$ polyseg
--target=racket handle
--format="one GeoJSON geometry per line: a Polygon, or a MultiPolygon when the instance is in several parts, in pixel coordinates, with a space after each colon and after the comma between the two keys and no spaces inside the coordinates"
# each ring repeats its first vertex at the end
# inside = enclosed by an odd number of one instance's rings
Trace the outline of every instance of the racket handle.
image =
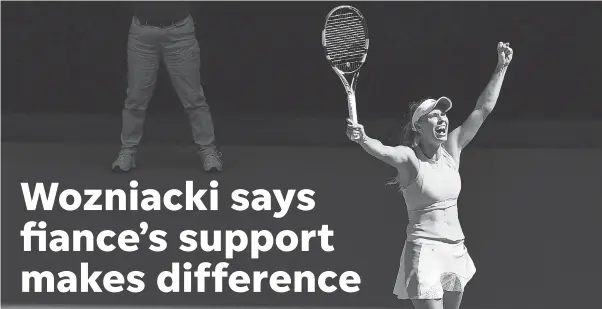
{"type": "Polygon", "coordinates": [[[357,114],[356,103],[356,99],[354,94],[349,94],[348,97],[348,105],[349,117],[351,120],[353,124],[358,124],[357,114]]]}

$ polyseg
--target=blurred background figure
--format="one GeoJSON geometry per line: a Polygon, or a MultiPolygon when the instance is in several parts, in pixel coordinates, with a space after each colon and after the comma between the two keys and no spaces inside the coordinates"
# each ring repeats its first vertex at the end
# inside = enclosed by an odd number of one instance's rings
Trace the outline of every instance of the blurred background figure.
{"type": "Polygon", "coordinates": [[[161,59],[164,61],[173,86],[188,116],[192,131],[193,140],[198,146],[199,155],[205,172],[221,172],[223,167],[222,155],[215,145],[215,136],[212,118],[201,83],[200,72],[200,49],[196,37],[194,20],[191,15],[192,3],[186,2],[168,1],[170,2],[133,2],[132,6],[134,15],[130,26],[127,47],[128,79],[127,96],[122,114],[121,149],[111,168],[116,172],[126,172],[136,167],[137,146],[143,135],[143,128],[148,106],[154,91],[161,59]]]}

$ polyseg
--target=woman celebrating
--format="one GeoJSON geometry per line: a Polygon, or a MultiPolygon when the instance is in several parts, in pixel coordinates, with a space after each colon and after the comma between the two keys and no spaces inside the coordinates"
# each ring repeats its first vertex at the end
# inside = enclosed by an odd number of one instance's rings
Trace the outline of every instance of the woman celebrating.
{"type": "Polygon", "coordinates": [[[366,152],[396,168],[398,173],[393,183],[399,185],[407,206],[409,222],[407,229],[407,239],[403,248],[397,280],[393,291],[399,299],[411,299],[416,309],[456,309],[460,306],[465,286],[473,276],[476,270],[464,244],[464,236],[458,217],[457,200],[461,190],[461,179],[459,173],[461,152],[473,138],[496,104],[507,68],[512,59],[513,52],[508,43],[499,42],[497,47],[498,63],[488,84],[478,99],[475,108],[463,124],[448,134],[449,121],[446,114],[452,107],[452,101],[444,96],[438,99],[427,99],[410,105],[408,122],[403,129],[402,145],[395,147],[384,146],[381,142],[366,135],[362,125],[348,124],[347,134],[350,139],[360,144],[366,152]]]}

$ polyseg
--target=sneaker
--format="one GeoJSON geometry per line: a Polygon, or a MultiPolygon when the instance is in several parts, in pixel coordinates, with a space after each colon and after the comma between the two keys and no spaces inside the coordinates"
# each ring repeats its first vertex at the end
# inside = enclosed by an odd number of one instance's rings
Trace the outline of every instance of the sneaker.
{"type": "Polygon", "coordinates": [[[128,172],[136,167],[136,163],[135,152],[131,150],[122,149],[119,153],[118,157],[112,165],[113,172],[128,172]]]}
{"type": "Polygon", "coordinates": [[[215,147],[202,147],[199,152],[200,155],[203,162],[203,167],[206,172],[221,172],[223,169],[222,153],[218,151],[215,147]]]}

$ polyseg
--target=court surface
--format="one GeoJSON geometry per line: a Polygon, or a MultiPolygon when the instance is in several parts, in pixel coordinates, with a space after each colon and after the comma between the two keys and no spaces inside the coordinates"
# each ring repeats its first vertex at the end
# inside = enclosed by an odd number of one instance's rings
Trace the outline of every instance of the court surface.
{"type": "MultiPolygon", "coordinates": [[[[358,251],[353,245],[358,234],[354,218],[362,218],[361,208],[348,212],[346,221],[336,209],[347,209],[347,190],[336,183],[345,179],[361,179],[360,183],[368,182],[366,177],[374,177],[378,180],[371,186],[384,188],[384,179],[378,173],[388,173],[388,168],[370,160],[361,149],[346,147],[314,147],[228,146],[220,147],[226,163],[224,173],[210,174],[204,172],[194,146],[187,144],[144,144],[140,146],[137,169],[127,174],[111,173],[111,164],[118,152],[118,144],[33,143],[3,142],[2,147],[2,168],[3,262],[3,302],[59,304],[70,298],[53,293],[44,295],[33,293],[28,294],[20,293],[20,271],[44,268],[72,269],[83,259],[98,268],[107,270],[138,264],[144,269],[160,267],[166,269],[171,261],[186,259],[192,262],[200,257],[190,258],[171,252],[156,257],[131,254],[87,255],[68,258],[60,254],[25,254],[19,249],[7,254],[9,246],[21,249],[22,241],[19,232],[26,221],[43,220],[49,224],[47,230],[61,228],[65,230],[83,228],[95,231],[109,227],[118,230],[135,227],[143,220],[149,223],[151,229],[161,228],[169,233],[184,229],[266,229],[273,230],[296,229],[319,229],[322,224],[328,224],[339,234],[336,244],[340,253],[358,251]],[[230,212],[206,213],[202,211],[193,213],[175,212],[162,213],[104,212],[25,212],[20,183],[58,182],[61,189],[72,188],[81,192],[85,189],[129,188],[130,180],[137,180],[141,187],[164,191],[172,188],[184,191],[187,179],[194,181],[196,189],[209,188],[209,182],[216,179],[219,183],[221,206],[226,204],[228,193],[236,188],[253,189],[313,189],[316,193],[316,209],[306,214],[291,209],[283,219],[274,219],[271,214],[252,213],[240,214],[230,212]],[[367,162],[368,167],[358,167],[358,162],[367,162]],[[8,284],[6,277],[19,284],[8,284]]],[[[303,256],[291,255],[271,255],[266,253],[258,262],[242,259],[232,263],[246,271],[260,270],[272,263],[291,272],[295,270],[336,268],[341,264],[348,264],[347,268],[354,268],[354,262],[338,262],[337,256],[313,254],[303,256]]],[[[161,300],[161,293],[148,293],[140,305],[166,306],[172,303],[184,305],[223,304],[228,306],[243,303],[269,303],[269,297],[255,294],[243,299],[203,294],[201,302],[195,293],[184,293],[180,296],[161,300]]],[[[98,293],[81,293],[74,297],[90,304],[107,304],[98,293]]],[[[356,202],[367,205],[373,198],[363,194],[356,202]]],[[[82,306],[51,306],[50,308],[101,308],[82,306]]],[[[313,295],[320,302],[328,301],[324,295],[313,295]]],[[[360,250],[357,256],[368,255],[369,248],[360,250]]],[[[394,268],[398,253],[389,256],[394,268]]],[[[295,297],[289,302],[278,296],[278,302],[297,303],[295,297]]],[[[136,300],[126,300],[127,305],[136,305],[136,300]]],[[[376,225],[376,222],[363,221],[364,225],[376,225]]],[[[395,190],[391,190],[391,198],[396,196],[395,190]]],[[[391,283],[387,281],[387,289],[391,289],[391,283]]],[[[112,298],[119,303],[124,299],[112,298]]],[[[35,308],[31,307],[10,307],[5,308],[35,308]]],[[[391,246],[393,251],[399,246],[391,246]]],[[[390,292],[386,296],[394,298],[390,292]]]]}
{"type": "MultiPolygon", "coordinates": [[[[168,231],[194,228],[287,229],[314,229],[326,223],[335,230],[336,250],[333,254],[283,255],[266,254],[260,261],[262,267],[272,263],[295,270],[316,269],[357,270],[362,276],[363,294],[354,296],[338,295],[339,302],[331,302],[320,294],[279,297],[271,308],[296,308],[283,306],[294,302],[300,308],[412,308],[395,300],[391,293],[398,265],[407,219],[400,195],[384,183],[395,173],[392,169],[369,156],[360,147],[224,146],[225,171],[220,174],[206,174],[203,170],[191,144],[143,144],[139,151],[138,168],[130,174],[113,174],[110,167],[118,152],[118,144],[2,142],[2,150],[2,297],[3,303],[73,303],[57,293],[43,295],[19,293],[20,284],[8,284],[19,282],[20,271],[43,262],[57,269],[66,269],[82,259],[79,255],[69,260],[63,255],[26,255],[20,250],[8,251],[21,245],[20,230],[28,220],[46,220],[50,228],[86,228],[92,230],[106,229],[108,224],[115,229],[131,228],[142,220],[168,231]],[[150,214],[126,212],[43,212],[28,213],[24,209],[20,183],[58,182],[63,189],[126,188],[133,178],[143,187],[164,190],[172,188],[184,189],[186,180],[194,180],[195,186],[208,188],[210,180],[220,181],[220,192],[231,192],[234,188],[257,189],[312,189],[316,191],[314,211],[307,213],[291,210],[284,219],[276,220],[270,214],[225,212],[213,214],[187,213],[150,214]]],[[[553,280],[548,280],[559,262],[572,257],[572,251],[557,251],[557,243],[568,242],[598,225],[599,208],[581,204],[571,205],[579,210],[583,224],[568,230],[556,229],[565,217],[563,209],[552,204],[568,204],[572,195],[591,201],[599,200],[601,181],[595,167],[601,154],[600,150],[499,149],[467,151],[462,172],[464,181],[461,216],[471,253],[477,264],[477,273],[463,308],[523,308],[543,301],[549,308],[589,301],[564,297],[556,301],[548,297],[553,280]],[[515,196],[535,196],[542,205],[548,205],[547,220],[540,222],[540,229],[533,230],[531,222],[540,216],[535,204],[517,205],[515,196]],[[565,182],[552,181],[537,185],[551,165],[565,179],[591,179],[578,186],[566,186],[565,182]],[[517,217],[508,210],[508,204],[520,208],[524,217],[517,217]],[[517,284],[515,275],[507,270],[506,265],[513,265],[515,273],[521,273],[521,282],[517,284]],[[493,182],[482,182],[484,170],[493,182]],[[524,162],[525,153],[538,161],[524,162]],[[568,156],[573,163],[569,166],[561,164],[568,156]],[[510,254],[519,249],[523,254],[510,254]],[[564,194],[549,195],[563,190],[564,194]],[[510,177],[515,183],[505,182],[510,177]]],[[[188,293],[170,297],[148,292],[141,303],[131,299],[111,298],[118,306],[2,306],[15,309],[136,307],[171,308],[170,304],[181,304],[183,308],[269,308],[260,306],[246,307],[236,305],[247,303],[269,303],[270,296],[255,295],[244,298],[203,295],[203,301],[196,295],[188,293]],[[202,306],[205,300],[212,304],[223,304],[227,307],[202,306]]],[[[580,280],[599,267],[600,245],[591,241],[579,263],[554,275],[570,281],[580,280]]],[[[133,263],[135,255],[86,255],[89,262],[106,269],[133,263]]],[[[141,268],[164,267],[177,256],[173,251],[153,258],[138,256],[141,268]]],[[[107,296],[99,293],[81,293],[76,296],[84,303],[107,304],[107,296]]],[[[259,263],[242,259],[235,264],[243,269],[258,268],[259,263]]],[[[597,281],[586,289],[594,293],[599,285],[597,281]]]]}

